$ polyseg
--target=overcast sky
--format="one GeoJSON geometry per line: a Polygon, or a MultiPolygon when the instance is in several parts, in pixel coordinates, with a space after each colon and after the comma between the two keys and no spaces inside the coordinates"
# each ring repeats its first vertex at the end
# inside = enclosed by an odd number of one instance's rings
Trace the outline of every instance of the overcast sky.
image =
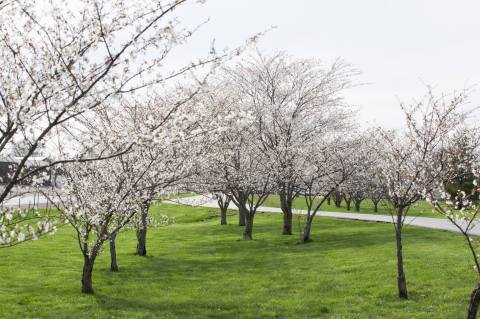
{"type": "MultiPolygon", "coordinates": [[[[425,93],[424,83],[434,85],[439,92],[449,92],[480,83],[480,1],[408,0],[399,1],[387,0],[236,0],[209,0],[203,5],[193,5],[178,14],[185,23],[194,24],[210,17],[210,22],[201,29],[188,45],[188,54],[200,54],[206,51],[211,40],[216,39],[217,48],[238,46],[250,36],[273,26],[278,27],[268,33],[260,40],[259,47],[266,52],[282,50],[299,57],[313,57],[328,61],[340,56],[363,72],[358,80],[369,84],[351,90],[347,95],[349,102],[359,107],[362,122],[372,122],[396,128],[401,124],[398,100],[409,102],[425,93]]],[[[477,89],[470,97],[472,106],[480,105],[480,95],[477,89]]]]}

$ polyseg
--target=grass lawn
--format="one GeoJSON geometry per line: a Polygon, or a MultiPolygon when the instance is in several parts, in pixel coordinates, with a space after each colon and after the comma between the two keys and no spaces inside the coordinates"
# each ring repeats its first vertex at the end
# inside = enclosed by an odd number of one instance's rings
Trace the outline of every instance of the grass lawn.
{"type": "MultiPolygon", "coordinates": [[[[360,212],[355,212],[353,200],[352,202],[350,211],[347,210],[345,202],[343,201],[341,206],[339,209],[334,205],[333,198],[330,205],[326,202],[323,204],[320,210],[324,211],[337,212],[365,213],[374,214],[390,215],[389,207],[384,203],[380,202],[378,206],[378,213],[374,213],[374,205],[370,199],[366,199],[361,203],[360,212]]],[[[415,205],[411,207],[408,213],[408,216],[416,216],[431,217],[444,218],[442,215],[432,210],[432,205],[427,202],[422,200],[417,202],[415,205]]],[[[278,195],[270,195],[262,206],[273,207],[280,207],[280,200],[278,195]]],[[[297,209],[307,209],[304,197],[300,196],[294,200],[294,207],[297,209]]]]}
{"type": "Polygon", "coordinates": [[[177,223],[170,226],[149,230],[147,246],[149,257],[134,257],[135,237],[132,232],[120,234],[117,244],[120,273],[109,273],[109,257],[106,252],[97,259],[93,279],[96,295],[81,295],[80,290],[82,259],[72,230],[64,226],[56,235],[8,249],[0,249],[0,318],[268,318],[464,318],[470,293],[476,280],[463,239],[457,234],[407,226],[405,233],[405,264],[411,300],[400,301],[396,294],[395,250],[393,226],[388,224],[316,218],[312,232],[312,243],[297,245],[298,233],[292,236],[281,236],[282,216],[278,214],[258,214],[255,220],[253,242],[240,241],[242,229],[235,225],[236,216],[230,216],[231,225],[220,226],[214,209],[158,204],[151,211],[175,216],[177,223]]]}

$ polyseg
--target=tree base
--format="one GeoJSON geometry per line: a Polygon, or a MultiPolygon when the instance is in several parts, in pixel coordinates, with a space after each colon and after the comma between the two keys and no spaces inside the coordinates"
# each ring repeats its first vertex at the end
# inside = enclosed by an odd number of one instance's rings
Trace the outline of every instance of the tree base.
{"type": "Polygon", "coordinates": [[[82,293],[85,294],[94,294],[94,291],[92,287],[82,287],[82,293]]]}
{"type": "Polygon", "coordinates": [[[467,319],[476,319],[477,317],[478,310],[480,303],[480,284],[478,284],[476,288],[473,290],[470,298],[470,302],[467,317],[467,319]]]}

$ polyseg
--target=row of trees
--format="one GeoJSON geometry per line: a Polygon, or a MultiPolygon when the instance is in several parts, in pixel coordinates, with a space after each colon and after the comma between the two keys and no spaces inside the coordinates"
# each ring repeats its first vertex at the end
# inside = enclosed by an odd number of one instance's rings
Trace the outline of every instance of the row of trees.
{"type": "MultiPolygon", "coordinates": [[[[239,225],[245,225],[243,238],[249,240],[253,238],[253,223],[256,211],[270,194],[278,194],[284,218],[283,234],[292,234],[292,206],[295,199],[303,197],[307,211],[301,242],[309,241],[314,218],[324,203],[333,198],[338,206],[343,198],[349,207],[352,201],[358,211],[362,201],[368,197],[373,200],[376,209],[382,198],[392,216],[396,245],[398,292],[400,298],[408,299],[407,283],[403,260],[403,238],[404,222],[410,208],[419,200],[427,198],[432,200],[434,209],[447,216],[456,211],[442,209],[440,204],[448,199],[447,187],[477,174],[473,168],[478,161],[477,131],[465,124],[466,114],[462,108],[467,98],[467,91],[438,96],[429,88],[427,94],[420,101],[407,105],[401,105],[406,119],[404,130],[399,131],[373,128],[361,133],[354,118],[354,113],[343,101],[342,97],[345,90],[352,86],[352,79],[356,73],[350,66],[338,61],[326,66],[314,60],[295,59],[283,54],[265,57],[260,54],[235,65],[223,68],[207,95],[215,110],[227,108],[222,119],[230,129],[219,136],[211,138],[208,143],[210,148],[199,172],[197,191],[217,194],[224,224],[229,198],[239,207],[239,225]]],[[[478,221],[476,210],[464,210],[469,204],[468,200],[458,201],[463,203],[460,217],[456,215],[449,219],[462,230],[477,263],[473,241],[468,235],[478,221]]],[[[472,295],[469,316],[476,316],[480,295],[478,286],[472,295]]]]}
{"type": "MultiPolygon", "coordinates": [[[[430,90],[424,99],[411,105],[402,105],[406,118],[406,130],[396,131],[377,128],[361,131],[353,109],[344,100],[344,92],[354,85],[358,71],[340,59],[328,64],[312,59],[297,59],[282,53],[268,56],[258,53],[239,61],[230,59],[242,52],[243,47],[220,54],[213,49],[207,57],[168,72],[162,67],[168,56],[193,34],[192,30],[183,29],[172,14],[178,8],[186,4],[187,0],[152,1],[147,4],[121,1],[81,1],[69,8],[61,1],[51,1],[40,6],[33,0],[0,1],[0,40],[0,108],[0,155],[9,159],[11,147],[21,143],[26,150],[10,169],[0,188],[0,204],[15,195],[19,184],[33,177],[32,185],[41,185],[41,171],[52,166],[63,176],[63,187],[41,190],[59,210],[59,215],[42,216],[41,212],[16,211],[2,208],[0,215],[0,246],[8,247],[56,230],[51,220],[66,222],[75,231],[79,249],[83,256],[82,292],[93,293],[92,274],[96,259],[107,241],[110,245],[112,272],[118,269],[115,248],[116,235],[125,229],[134,228],[137,234],[137,255],[145,256],[147,225],[154,222],[148,214],[150,205],[161,195],[187,189],[216,195],[225,224],[228,205],[233,201],[239,208],[239,224],[244,226],[244,240],[253,240],[254,220],[257,210],[271,194],[279,194],[283,216],[283,234],[292,235],[293,200],[305,200],[307,211],[301,242],[309,242],[314,218],[327,200],[353,202],[357,209],[364,198],[369,197],[377,204],[384,197],[392,215],[396,242],[398,293],[401,298],[408,298],[406,277],[403,262],[403,232],[405,219],[411,206],[423,198],[430,199],[434,209],[446,216],[464,235],[479,271],[475,242],[468,236],[478,219],[467,194],[460,194],[454,203],[446,202],[445,185],[478,175],[478,149],[476,131],[463,124],[465,116],[460,109],[466,100],[466,92],[438,97],[430,90]],[[52,153],[51,160],[32,169],[28,163],[41,147],[52,153]]],[[[480,282],[472,293],[468,318],[475,318],[480,300],[480,282]]]]}
{"type": "Polygon", "coordinates": [[[110,242],[113,271],[118,268],[115,256],[115,237],[124,229],[134,227],[138,236],[137,255],[146,255],[146,230],[149,223],[148,208],[160,194],[175,192],[180,182],[195,173],[195,161],[203,151],[200,137],[217,132],[214,122],[207,121],[198,95],[203,91],[206,81],[222,63],[240,54],[258,35],[254,36],[238,48],[217,52],[213,46],[205,57],[174,68],[165,66],[186,41],[194,35],[199,26],[185,27],[175,15],[176,11],[197,1],[180,0],[140,2],[118,0],[78,1],[73,4],[58,0],[39,3],[33,0],[0,0],[0,121],[0,158],[11,164],[0,184],[0,247],[10,247],[55,231],[58,224],[68,223],[75,230],[79,248],[84,257],[82,292],[93,293],[91,278],[95,260],[106,242],[110,242]],[[61,188],[41,189],[42,193],[57,207],[59,213],[48,216],[41,210],[18,210],[2,205],[22,192],[25,181],[31,181],[33,187],[43,185],[42,173],[48,168],[54,168],[63,179],[61,188]],[[35,154],[40,150],[49,154],[47,162],[37,162],[35,154]],[[22,145],[21,155],[11,151],[22,145]]]}

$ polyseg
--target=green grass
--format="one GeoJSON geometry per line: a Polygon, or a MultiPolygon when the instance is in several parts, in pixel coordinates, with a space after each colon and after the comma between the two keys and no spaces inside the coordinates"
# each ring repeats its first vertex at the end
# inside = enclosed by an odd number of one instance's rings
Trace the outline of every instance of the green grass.
{"type": "Polygon", "coordinates": [[[405,233],[405,264],[410,296],[408,301],[398,300],[396,293],[395,249],[393,225],[321,218],[315,220],[310,244],[297,244],[298,233],[292,236],[281,236],[282,216],[278,214],[258,214],[255,220],[254,241],[240,241],[242,229],[235,225],[236,216],[230,216],[231,225],[219,226],[215,210],[159,204],[152,208],[155,214],[166,213],[177,218],[175,225],[149,230],[147,247],[149,256],[145,258],[134,256],[135,238],[133,232],[121,233],[117,242],[120,273],[109,273],[109,254],[103,254],[97,259],[93,280],[95,295],[82,295],[79,290],[82,260],[72,230],[64,226],[56,235],[8,249],[0,249],[0,318],[266,318],[464,318],[470,292],[476,280],[464,242],[459,234],[412,227],[407,227],[405,233]]]}
{"type": "MultiPolygon", "coordinates": [[[[379,203],[377,213],[374,212],[374,207],[373,203],[370,199],[366,199],[361,203],[360,212],[355,212],[353,200],[351,204],[351,211],[347,210],[345,202],[343,201],[340,208],[336,208],[332,199],[330,206],[326,201],[321,207],[320,211],[341,212],[377,214],[389,215],[391,210],[384,202],[379,203]]],[[[410,209],[407,216],[418,216],[429,217],[444,218],[444,217],[432,209],[432,205],[427,202],[422,200],[414,204],[410,209]]],[[[262,205],[268,207],[280,207],[280,200],[278,195],[270,195],[262,205]]],[[[294,201],[294,209],[307,209],[304,197],[299,195],[294,201]]]]}

